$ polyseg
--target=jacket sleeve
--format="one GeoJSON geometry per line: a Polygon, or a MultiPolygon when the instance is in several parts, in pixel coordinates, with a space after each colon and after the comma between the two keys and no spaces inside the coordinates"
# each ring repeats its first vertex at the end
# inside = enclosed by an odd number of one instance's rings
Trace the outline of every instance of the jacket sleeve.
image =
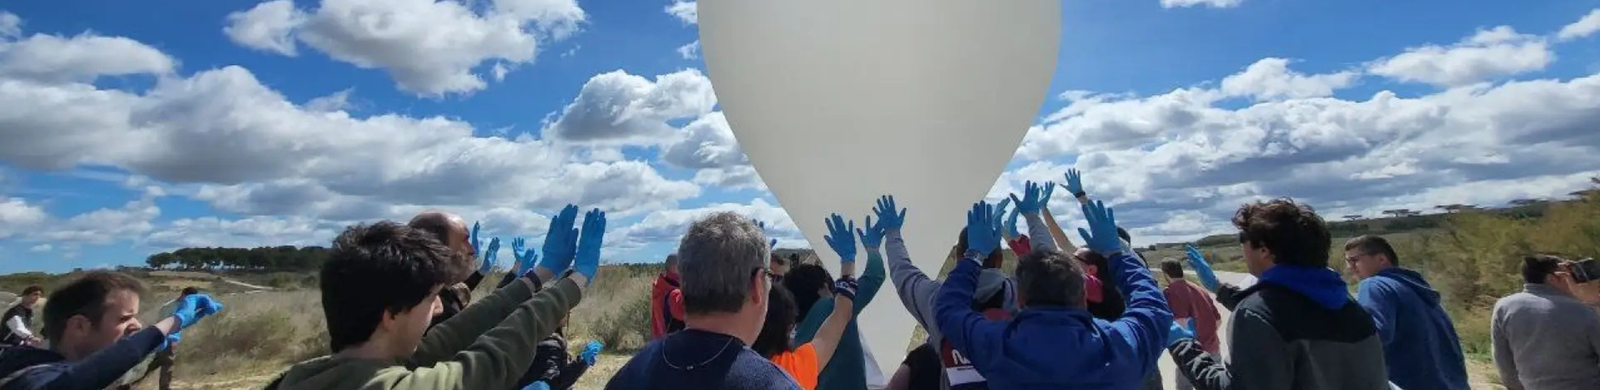
{"type": "Polygon", "coordinates": [[[1182,374],[1199,390],[1292,390],[1293,374],[1289,365],[1293,359],[1285,353],[1287,348],[1278,332],[1260,314],[1249,311],[1241,311],[1234,314],[1230,339],[1230,360],[1241,364],[1226,364],[1217,357],[1205,352],[1197,340],[1185,338],[1174,343],[1168,349],[1182,374]]]}
{"type": "Polygon", "coordinates": [[[886,233],[886,249],[890,274],[893,279],[897,294],[901,302],[906,309],[926,331],[930,339],[942,337],[938,327],[933,302],[941,286],[940,282],[933,280],[914,264],[910,258],[900,230],[891,230],[886,233]]]}
{"type": "Polygon", "coordinates": [[[1022,213],[1028,224],[1028,235],[1033,250],[1046,250],[1059,251],[1060,249],[1051,235],[1049,229],[1040,213],[1022,213]]]}
{"type": "Polygon", "coordinates": [[[1004,362],[1004,336],[1008,323],[989,320],[971,308],[971,304],[981,268],[975,261],[968,259],[959,259],[955,269],[951,271],[939,292],[936,302],[938,325],[943,331],[944,339],[969,359],[980,372],[993,370],[1002,365],[1011,363],[1004,362]]]}
{"type": "Polygon", "coordinates": [[[559,375],[547,381],[552,389],[569,389],[574,387],[577,382],[587,370],[590,366],[581,359],[571,359],[573,360],[562,368],[559,375]]]}
{"type": "Polygon", "coordinates": [[[536,348],[537,352],[533,363],[530,369],[538,374],[538,380],[545,381],[553,386],[552,380],[560,377],[569,357],[568,352],[560,344],[548,339],[540,342],[536,348]]]}
{"type": "Polygon", "coordinates": [[[1236,308],[1239,302],[1238,294],[1243,290],[1235,285],[1228,283],[1223,283],[1218,289],[1215,296],[1218,303],[1222,304],[1227,310],[1232,311],[1236,308]]]}
{"type": "Polygon", "coordinates": [[[1143,267],[1137,256],[1124,252],[1107,259],[1113,269],[1118,287],[1127,294],[1127,308],[1121,317],[1109,325],[1117,333],[1139,353],[1139,361],[1145,364],[1147,369],[1154,367],[1166,345],[1167,334],[1174,317],[1163,294],[1147,267],[1143,267]]]}
{"type": "MultiPolygon", "coordinates": [[[[425,367],[451,358],[505,320],[534,294],[528,283],[514,283],[510,286],[498,289],[477,303],[468,306],[454,316],[428,330],[410,361],[413,366],[425,367]]],[[[549,333],[536,335],[541,339],[549,333]]]]}
{"type": "Polygon", "coordinates": [[[516,272],[506,272],[498,283],[497,282],[496,288],[503,288],[508,285],[512,282],[516,280],[517,276],[518,276],[516,272]]]}
{"type": "Polygon", "coordinates": [[[467,290],[470,291],[475,290],[485,277],[482,272],[474,271],[463,283],[467,286],[467,290]]]}
{"type": "MultiPolygon", "coordinates": [[[[377,386],[391,390],[492,389],[513,389],[534,359],[537,343],[557,329],[561,321],[581,299],[582,292],[572,279],[562,278],[534,296],[521,302],[510,315],[503,317],[493,329],[484,333],[468,346],[444,360],[396,375],[384,375],[380,372],[377,386]]],[[[517,290],[527,291],[526,287],[512,287],[498,291],[517,290]]],[[[398,366],[390,370],[405,370],[405,366],[398,366]]]]}
{"type": "Polygon", "coordinates": [[[1516,366],[1514,355],[1507,338],[1504,326],[1504,307],[1498,303],[1493,308],[1490,327],[1493,360],[1503,385],[1510,390],[1521,390],[1525,388],[1520,381],[1520,376],[1516,366]]]}
{"type": "MultiPolygon", "coordinates": [[[[118,341],[106,348],[92,354],[82,360],[67,364],[63,369],[45,372],[52,378],[38,378],[39,389],[102,389],[112,385],[140,364],[165,341],[166,335],[159,328],[149,327],[118,341]]],[[[33,377],[19,380],[27,381],[33,377]]]]}
{"type": "Polygon", "coordinates": [[[886,281],[885,262],[880,251],[876,250],[867,250],[866,268],[858,280],[858,286],[856,298],[853,305],[853,318],[858,317],[865,307],[870,303],[886,281]]]}
{"type": "Polygon", "coordinates": [[[27,327],[23,320],[22,316],[12,316],[6,319],[5,324],[10,331],[16,336],[24,338],[31,338],[35,336],[27,327]]]}
{"type": "Polygon", "coordinates": [[[1358,283],[1358,302],[1371,316],[1377,329],[1383,344],[1387,346],[1394,340],[1395,332],[1393,322],[1396,317],[1393,303],[1396,302],[1395,290],[1390,286],[1376,278],[1369,278],[1358,283]]]}

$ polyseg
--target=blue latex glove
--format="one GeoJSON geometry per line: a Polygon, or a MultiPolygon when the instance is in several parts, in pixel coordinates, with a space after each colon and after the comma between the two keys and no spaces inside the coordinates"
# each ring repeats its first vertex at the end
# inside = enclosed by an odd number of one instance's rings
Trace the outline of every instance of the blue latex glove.
{"type": "Polygon", "coordinates": [[[1013,237],[1020,237],[1021,234],[1018,228],[1018,218],[1020,215],[1019,209],[1014,207],[1011,211],[1005,222],[1005,224],[1008,234],[1013,237]]]}
{"type": "Polygon", "coordinates": [[[1015,193],[1011,195],[1012,202],[1015,204],[1015,208],[1021,213],[1033,214],[1039,212],[1043,207],[1041,202],[1042,190],[1041,186],[1037,183],[1030,181],[1025,182],[1024,195],[1020,200],[1015,193]]]}
{"type": "Polygon", "coordinates": [[[825,240],[841,259],[841,263],[849,264],[855,262],[856,258],[856,253],[855,236],[852,231],[856,229],[852,220],[846,225],[845,220],[839,215],[835,213],[825,220],[829,233],[825,236],[825,240]]]}
{"type": "Polygon", "coordinates": [[[586,344],[584,349],[580,354],[580,358],[588,365],[592,366],[596,364],[598,356],[603,351],[603,344],[598,341],[591,341],[586,344]]]}
{"type": "Polygon", "coordinates": [[[1183,339],[1191,339],[1195,338],[1194,334],[1177,323],[1173,322],[1169,328],[1167,343],[1168,347],[1183,339]]]}
{"type": "Polygon", "coordinates": [[[536,263],[537,267],[542,267],[552,272],[560,272],[566,270],[571,265],[577,250],[575,242],[579,233],[578,229],[574,228],[578,211],[577,205],[568,204],[552,218],[543,246],[544,258],[536,263]]]}
{"type": "Polygon", "coordinates": [[[1113,210],[1104,206],[1102,201],[1087,202],[1082,207],[1083,213],[1089,225],[1089,229],[1078,228],[1079,232],[1089,249],[1108,258],[1112,255],[1123,250],[1120,238],[1117,234],[1117,227],[1113,210]]]}
{"type": "Polygon", "coordinates": [[[879,218],[879,222],[878,226],[886,233],[890,231],[901,230],[905,219],[906,209],[900,207],[897,215],[896,213],[897,205],[892,195],[884,195],[877,201],[877,205],[873,209],[874,214],[879,218]]]}
{"type": "Polygon", "coordinates": [[[1000,239],[999,231],[994,228],[994,223],[990,220],[993,216],[993,207],[986,202],[980,201],[973,205],[972,210],[968,212],[967,232],[968,246],[968,251],[978,251],[982,257],[986,257],[992,253],[999,247],[1000,239]]]}
{"type": "MultiPolygon", "coordinates": [[[[995,207],[991,220],[996,224],[995,229],[997,230],[1003,227],[1001,222],[1006,220],[1002,216],[1007,211],[1007,207],[1011,201],[1009,197],[1005,197],[995,207]]],[[[1013,228],[1011,236],[1016,237],[1015,231],[1013,228]]]]}
{"type": "Polygon", "coordinates": [[[577,244],[576,254],[573,267],[576,272],[583,274],[591,284],[594,280],[600,263],[600,255],[607,222],[604,212],[596,208],[586,213],[580,238],[577,244]]]}
{"type": "Polygon", "coordinates": [[[860,239],[862,246],[870,251],[877,251],[881,246],[886,232],[882,227],[883,223],[881,221],[877,224],[873,224],[872,216],[868,215],[865,219],[865,230],[857,228],[856,232],[860,239]]]}
{"type": "Polygon", "coordinates": [[[522,390],[551,390],[551,388],[546,382],[542,381],[536,381],[522,388],[522,390]]]}
{"type": "Polygon", "coordinates": [[[516,269],[514,270],[515,274],[520,276],[525,274],[533,269],[538,258],[536,251],[534,249],[526,247],[526,240],[521,237],[517,237],[512,240],[512,252],[517,262],[515,265],[516,269]]]}
{"type": "Polygon", "coordinates": [[[1041,205],[1041,209],[1045,210],[1049,210],[1049,204],[1053,195],[1053,191],[1057,186],[1057,184],[1053,182],[1047,182],[1042,185],[1041,205]]]}
{"type": "Polygon", "coordinates": [[[493,269],[497,262],[498,253],[501,245],[499,237],[492,237],[489,243],[487,250],[484,254],[479,270],[480,274],[487,274],[493,269]]]}
{"type": "Polygon", "coordinates": [[[1194,269],[1204,287],[1209,290],[1215,292],[1220,288],[1221,284],[1214,271],[1198,248],[1190,244],[1185,247],[1186,253],[1190,267],[1194,269]]]}
{"type": "Polygon", "coordinates": [[[1065,175],[1066,183],[1061,186],[1068,190],[1075,197],[1080,193],[1084,192],[1081,180],[1081,172],[1075,169],[1068,169],[1065,175]]]}
{"type": "Polygon", "coordinates": [[[483,249],[479,234],[481,226],[479,222],[475,222],[469,235],[469,244],[473,249],[473,253],[479,256],[483,256],[483,249]]]}
{"type": "Polygon", "coordinates": [[[215,301],[212,297],[204,293],[201,293],[184,296],[178,299],[174,307],[173,316],[177,318],[178,322],[178,331],[193,325],[200,319],[211,315],[222,310],[224,306],[219,302],[215,301]]]}

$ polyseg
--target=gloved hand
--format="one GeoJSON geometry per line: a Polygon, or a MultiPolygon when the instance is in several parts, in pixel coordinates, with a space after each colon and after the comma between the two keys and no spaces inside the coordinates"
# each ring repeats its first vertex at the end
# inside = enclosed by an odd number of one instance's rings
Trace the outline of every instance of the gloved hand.
{"type": "Polygon", "coordinates": [[[578,242],[573,267],[576,272],[583,274],[590,283],[594,281],[600,262],[600,254],[607,222],[604,212],[596,208],[586,213],[580,238],[578,242]]]}
{"type": "Polygon", "coordinates": [[[858,282],[855,278],[848,276],[844,276],[835,281],[833,289],[834,294],[844,296],[853,301],[856,299],[856,294],[859,286],[858,282]]]}
{"type": "Polygon", "coordinates": [[[999,231],[994,228],[994,224],[990,219],[993,215],[993,207],[984,201],[978,201],[967,214],[967,226],[968,252],[977,251],[981,257],[986,257],[992,253],[998,248],[1000,240],[999,231]]]}
{"type": "Polygon", "coordinates": [[[1012,237],[1020,237],[1021,234],[1018,228],[1018,217],[1020,216],[1020,212],[1018,208],[1013,207],[1005,223],[1008,234],[1012,237]]]}
{"type": "Polygon", "coordinates": [[[469,244],[472,248],[475,255],[482,256],[484,252],[483,251],[482,243],[479,236],[480,226],[481,226],[479,222],[475,222],[469,235],[469,244]]]}
{"type": "Polygon", "coordinates": [[[897,205],[892,195],[884,195],[877,201],[877,205],[873,209],[874,214],[878,217],[879,221],[878,225],[885,233],[901,229],[905,220],[906,209],[900,207],[898,214],[896,214],[897,205]]]}
{"type": "Polygon", "coordinates": [[[1066,183],[1061,186],[1069,191],[1075,198],[1080,194],[1084,193],[1084,191],[1081,180],[1081,173],[1076,169],[1068,169],[1065,175],[1066,183]]]}
{"type": "Polygon", "coordinates": [[[1179,323],[1174,322],[1169,327],[1169,332],[1167,336],[1167,345],[1170,346],[1183,339],[1192,339],[1195,337],[1193,333],[1178,324],[1179,323]]]}
{"type": "Polygon", "coordinates": [[[1215,293],[1220,288],[1221,284],[1214,271],[1198,248],[1191,244],[1186,246],[1185,250],[1190,267],[1195,270],[1202,284],[1206,289],[1215,293]]]}
{"type": "Polygon", "coordinates": [[[1026,213],[1030,214],[1039,212],[1042,208],[1042,204],[1041,200],[1042,192],[1041,186],[1037,183],[1030,181],[1025,182],[1024,195],[1020,200],[1014,193],[1011,197],[1017,211],[1021,213],[1026,213]]]}
{"type": "Polygon", "coordinates": [[[847,264],[854,263],[856,259],[856,249],[855,236],[852,232],[856,229],[852,220],[847,226],[842,217],[835,213],[825,220],[829,233],[825,236],[825,240],[841,259],[841,263],[847,264]]]}
{"type": "MultiPolygon", "coordinates": [[[[996,224],[995,228],[997,231],[1002,228],[1001,223],[1006,220],[1002,216],[1007,211],[1007,207],[1012,200],[1008,197],[1001,200],[995,207],[991,216],[991,220],[996,224]]],[[[1016,237],[1015,229],[1010,230],[1012,237],[1016,237]]],[[[1013,210],[1013,215],[1015,214],[1013,210]]]]}
{"type": "Polygon", "coordinates": [[[551,390],[551,388],[546,382],[542,381],[537,381],[528,385],[520,390],[551,390]]]}
{"type": "Polygon", "coordinates": [[[223,310],[223,305],[219,302],[215,301],[212,297],[204,293],[201,293],[184,296],[178,299],[174,307],[173,316],[177,318],[178,322],[178,328],[174,331],[179,331],[193,325],[200,319],[211,315],[223,310]]]}
{"type": "Polygon", "coordinates": [[[597,361],[598,355],[603,351],[603,344],[598,341],[591,341],[586,344],[584,349],[580,354],[580,358],[588,365],[593,366],[597,361]]]}
{"type": "Polygon", "coordinates": [[[860,239],[863,248],[865,248],[869,251],[875,252],[881,247],[885,234],[881,220],[878,224],[874,224],[870,215],[865,218],[865,230],[858,228],[856,231],[860,239]]]}
{"type": "Polygon", "coordinates": [[[1053,191],[1058,185],[1054,182],[1047,182],[1042,185],[1041,206],[1041,210],[1049,210],[1049,203],[1053,195],[1053,191]]]}
{"type": "Polygon", "coordinates": [[[577,206],[568,204],[552,218],[543,247],[544,258],[537,263],[537,267],[542,267],[553,273],[566,270],[573,262],[577,249],[575,243],[579,233],[575,226],[578,210],[577,206]]]}
{"type": "Polygon", "coordinates": [[[534,249],[526,247],[526,240],[521,237],[517,237],[512,240],[512,250],[517,262],[516,267],[514,271],[516,275],[520,276],[525,274],[533,269],[538,258],[536,251],[534,249]]]}
{"type": "Polygon", "coordinates": [[[482,261],[479,270],[480,274],[487,274],[493,269],[497,262],[498,253],[500,248],[500,241],[499,237],[493,237],[490,241],[486,252],[484,252],[482,261]]]}
{"type": "Polygon", "coordinates": [[[1109,260],[1113,254],[1123,251],[1121,240],[1117,233],[1117,227],[1113,210],[1104,206],[1102,201],[1094,201],[1082,205],[1082,209],[1089,226],[1088,230],[1081,228],[1077,229],[1089,249],[1104,256],[1109,260]]]}

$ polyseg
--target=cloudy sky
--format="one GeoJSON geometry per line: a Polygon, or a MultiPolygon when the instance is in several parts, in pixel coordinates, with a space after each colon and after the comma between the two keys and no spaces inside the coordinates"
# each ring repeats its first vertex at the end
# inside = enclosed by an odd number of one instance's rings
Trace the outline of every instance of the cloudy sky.
{"type": "MultiPolygon", "coordinates": [[[[784,247],[806,245],[744,157],[724,120],[698,54],[695,3],[678,1],[470,0],[278,0],[265,2],[60,0],[0,3],[0,273],[140,263],[151,253],[187,246],[321,245],[352,220],[403,219],[426,207],[442,207],[483,222],[488,235],[542,237],[548,213],[570,202],[611,212],[607,260],[658,261],[691,219],[710,210],[738,210],[774,224],[784,247]]],[[[1226,219],[1240,202],[1260,196],[1293,196],[1333,216],[1454,203],[1497,205],[1512,199],[1560,196],[1583,187],[1600,167],[1600,16],[1591,0],[1507,1],[1064,0],[1061,58],[1048,100],[991,197],[1013,191],[1025,180],[1058,180],[1068,166],[1084,170],[1089,193],[1112,202],[1139,242],[1179,241],[1228,230],[1226,219]]],[[[1056,200],[1064,223],[1079,224],[1064,196],[1056,200]]]]}

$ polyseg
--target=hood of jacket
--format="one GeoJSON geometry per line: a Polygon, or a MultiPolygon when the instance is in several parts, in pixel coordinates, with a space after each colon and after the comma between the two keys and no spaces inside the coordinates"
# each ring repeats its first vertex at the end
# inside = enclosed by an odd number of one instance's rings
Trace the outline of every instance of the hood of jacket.
{"type": "Polygon", "coordinates": [[[1431,285],[1418,273],[1412,270],[1398,267],[1392,267],[1381,271],[1374,275],[1375,278],[1384,278],[1395,282],[1412,290],[1419,296],[1426,300],[1427,304],[1438,304],[1440,300],[1440,293],[1431,287],[1431,285]]]}

